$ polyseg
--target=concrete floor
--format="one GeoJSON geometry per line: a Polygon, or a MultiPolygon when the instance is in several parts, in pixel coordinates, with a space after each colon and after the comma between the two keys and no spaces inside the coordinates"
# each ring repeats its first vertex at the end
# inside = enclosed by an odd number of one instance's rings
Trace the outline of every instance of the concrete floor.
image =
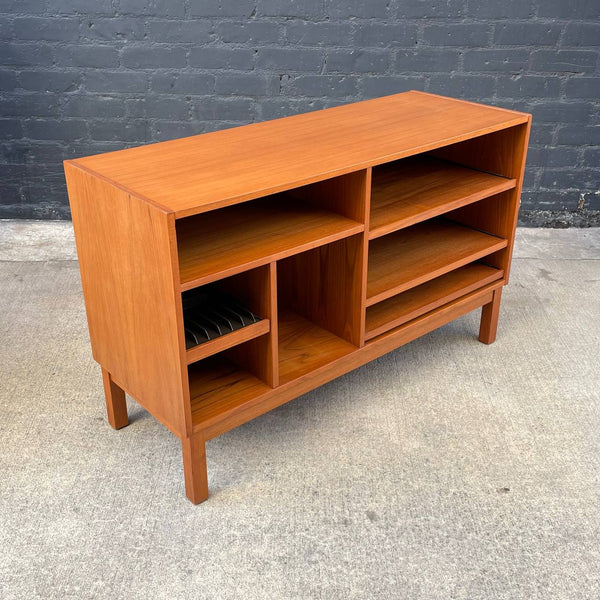
{"type": "Polygon", "coordinates": [[[600,597],[600,309],[600,230],[519,230],[511,283],[504,292],[498,341],[489,347],[476,342],[479,310],[207,444],[211,498],[197,507],[185,500],[179,441],[131,400],[131,426],[115,433],[106,423],[99,367],[92,361],[70,225],[65,223],[0,222],[0,408],[2,435],[0,464],[0,596],[3,600],[40,598],[219,599],[572,599],[600,597]]]}

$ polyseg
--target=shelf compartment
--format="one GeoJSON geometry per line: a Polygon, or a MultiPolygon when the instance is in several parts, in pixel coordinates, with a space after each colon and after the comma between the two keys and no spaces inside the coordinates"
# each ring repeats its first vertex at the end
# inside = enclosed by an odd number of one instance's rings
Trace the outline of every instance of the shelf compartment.
{"type": "Polygon", "coordinates": [[[266,334],[270,332],[270,321],[267,319],[263,319],[255,323],[248,325],[229,333],[220,336],[186,350],[186,357],[187,365],[227,349],[266,334]]]}
{"type": "Polygon", "coordinates": [[[288,309],[281,309],[279,315],[279,376],[281,385],[301,377],[356,350],[356,346],[344,340],[288,309]]]}
{"type": "Polygon", "coordinates": [[[361,302],[364,283],[365,251],[364,235],[358,234],[287,258],[277,263],[277,292],[279,306],[289,309],[344,340],[358,346],[360,345],[361,325],[364,320],[364,312],[361,306],[361,302]]]}
{"type": "Polygon", "coordinates": [[[235,364],[222,354],[218,354],[205,359],[193,365],[188,368],[191,404],[192,420],[195,425],[203,423],[268,392],[271,388],[256,377],[235,364]]]}
{"type": "Polygon", "coordinates": [[[396,327],[416,318],[498,280],[502,279],[504,271],[479,263],[473,263],[455,270],[367,308],[365,340],[369,340],[396,327]]]}
{"type": "Polygon", "coordinates": [[[443,219],[434,219],[376,239],[370,242],[367,284],[367,306],[370,306],[467,264],[474,262],[507,246],[507,240],[443,219]]]}
{"type": "Polygon", "coordinates": [[[516,180],[484,172],[427,156],[417,156],[374,167],[372,174],[371,211],[369,239],[375,238],[502,192],[515,188],[516,180]]]}
{"type": "Polygon", "coordinates": [[[185,290],[276,260],[364,231],[364,225],[338,214],[300,201],[286,193],[268,197],[180,220],[176,223],[181,290],[185,290]]]}
{"type": "MultiPolygon", "coordinates": [[[[266,335],[270,332],[274,317],[271,311],[271,303],[270,298],[274,288],[270,278],[271,265],[265,265],[182,293],[183,318],[186,341],[186,363],[190,364],[206,357],[266,335]]],[[[262,361],[264,353],[255,348],[251,354],[260,353],[262,361]]]]}

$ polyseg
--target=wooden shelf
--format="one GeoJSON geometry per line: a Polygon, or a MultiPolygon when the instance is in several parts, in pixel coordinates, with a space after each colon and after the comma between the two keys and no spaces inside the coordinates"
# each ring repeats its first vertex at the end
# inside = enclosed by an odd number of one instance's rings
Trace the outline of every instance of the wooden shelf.
{"type": "Polygon", "coordinates": [[[192,421],[194,425],[206,422],[217,417],[230,410],[268,392],[271,388],[254,376],[239,367],[222,355],[216,355],[190,366],[188,370],[190,390],[192,421]]]}
{"type": "Polygon", "coordinates": [[[303,376],[343,356],[356,350],[356,346],[349,343],[290,310],[281,310],[279,316],[279,376],[281,385],[303,376]]]}
{"type": "MultiPolygon", "coordinates": [[[[225,414],[269,392],[272,389],[256,377],[236,365],[222,354],[218,354],[205,359],[190,366],[188,370],[193,424],[216,422],[225,414]]],[[[284,309],[279,314],[279,370],[280,386],[291,382],[356,350],[356,347],[295,313],[284,309]]]]}
{"type": "Polygon", "coordinates": [[[474,291],[502,278],[504,271],[478,263],[473,263],[460,268],[369,307],[366,314],[366,329],[365,340],[368,340],[474,291]]]}
{"type": "Polygon", "coordinates": [[[369,251],[367,291],[367,307],[465,265],[506,247],[508,241],[443,219],[434,219],[371,241],[369,251]]]}
{"type": "Polygon", "coordinates": [[[516,180],[468,168],[428,156],[420,156],[374,167],[372,174],[371,210],[369,239],[372,239],[442,214],[449,211],[514,188],[516,184],[516,180]]]}
{"type": "Polygon", "coordinates": [[[187,364],[190,364],[227,349],[265,334],[270,331],[270,323],[269,319],[261,319],[263,320],[251,324],[198,345],[191,348],[186,351],[186,356],[187,364]]]}
{"type": "Polygon", "coordinates": [[[182,291],[276,260],[338,240],[351,235],[364,231],[364,225],[335,213],[317,208],[285,194],[278,195],[187,218],[177,222],[177,239],[181,287],[182,291]]]}

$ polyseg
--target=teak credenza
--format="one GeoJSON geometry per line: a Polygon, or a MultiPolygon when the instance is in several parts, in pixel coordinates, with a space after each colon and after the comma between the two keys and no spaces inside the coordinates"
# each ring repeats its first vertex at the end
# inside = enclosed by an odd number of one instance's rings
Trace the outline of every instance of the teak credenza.
{"type": "Polygon", "coordinates": [[[495,339],[502,288],[508,280],[531,118],[528,114],[412,91],[406,93],[202,135],[67,161],[65,168],[93,354],[102,369],[109,423],[117,429],[128,424],[125,391],[181,440],[187,497],[195,504],[208,498],[205,442],[481,306],[480,341],[489,344],[495,339]],[[257,321],[189,348],[182,307],[188,294],[204,293],[204,289],[232,294],[256,315],[257,321]]]}

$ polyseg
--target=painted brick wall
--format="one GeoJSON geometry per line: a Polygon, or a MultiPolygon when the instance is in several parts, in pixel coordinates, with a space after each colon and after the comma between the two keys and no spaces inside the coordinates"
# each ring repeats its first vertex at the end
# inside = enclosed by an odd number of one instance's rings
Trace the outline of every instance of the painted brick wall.
{"type": "Polygon", "coordinates": [[[600,79],[599,74],[600,2],[596,0],[0,0],[0,217],[69,218],[61,160],[263,120],[410,89],[418,89],[533,112],[534,121],[522,210],[522,222],[545,225],[600,224],[599,166],[600,160],[600,79]]]}

